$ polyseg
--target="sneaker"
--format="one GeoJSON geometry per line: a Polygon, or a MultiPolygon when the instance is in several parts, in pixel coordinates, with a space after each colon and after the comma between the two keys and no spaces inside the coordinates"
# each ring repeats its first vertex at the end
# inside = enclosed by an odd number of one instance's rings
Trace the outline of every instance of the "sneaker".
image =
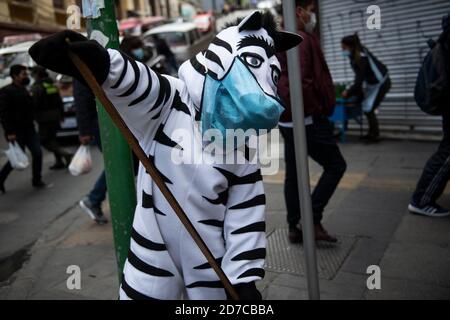
{"type": "Polygon", "coordinates": [[[289,227],[289,231],[288,236],[290,243],[294,244],[298,244],[303,242],[303,234],[301,230],[299,228],[295,227],[289,227]]]}
{"type": "Polygon", "coordinates": [[[105,224],[109,221],[104,217],[104,215],[100,206],[96,206],[92,204],[88,197],[86,197],[80,201],[79,204],[82,209],[95,221],[99,224],[101,225],[105,224]]]}
{"type": "Polygon", "coordinates": [[[408,211],[409,209],[410,213],[423,215],[431,217],[445,217],[450,216],[450,210],[443,208],[436,204],[432,204],[421,207],[415,205],[411,203],[408,206],[408,211]]]}
{"type": "Polygon", "coordinates": [[[45,183],[42,181],[38,181],[40,182],[33,182],[32,185],[35,189],[43,190],[45,189],[49,189],[53,187],[54,185],[51,183],[45,183]]]}

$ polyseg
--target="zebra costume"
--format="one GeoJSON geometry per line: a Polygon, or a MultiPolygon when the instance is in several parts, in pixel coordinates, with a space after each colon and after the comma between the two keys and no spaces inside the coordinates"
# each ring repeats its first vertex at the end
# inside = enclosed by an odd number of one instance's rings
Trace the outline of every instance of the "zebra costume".
{"type": "MultiPolygon", "coordinates": [[[[247,64],[262,90],[268,95],[275,96],[280,66],[274,53],[296,46],[302,40],[296,35],[277,31],[276,36],[271,36],[263,26],[264,16],[257,12],[244,19],[238,26],[230,27],[219,33],[206,51],[180,66],[179,79],[155,73],[146,66],[115,50],[107,50],[110,64],[102,87],[144,150],[152,160],[168,187],[182,207],[233,285],[253,283],[265,276],[263,267],[266,251],[265,222],[265,198],[260,170],[258,164],[211,164],[212,154],[204,152],[205,144],[199,136],[202,130],[198,122],[202,117],[203,96],[205,79],[209,77],[218,81],[226,76],[237,57],[247,64]],[[187,153],[204,160],[200,163],[174,164],[173,155],[187,153]],[[181,139],[175,138],[179,129],[184,133],[181,139]]],[[[227,299],[226,293],[219,279],[174,212],[141,164],[137,180],[137,203],[131,236],[131,243],[120,290],[120,299],[178,299],[182,297],[190,299],[227,299]]],[[[31,49],[32,56],[43,65],[44,56],[40,62],[31,49]]]]}

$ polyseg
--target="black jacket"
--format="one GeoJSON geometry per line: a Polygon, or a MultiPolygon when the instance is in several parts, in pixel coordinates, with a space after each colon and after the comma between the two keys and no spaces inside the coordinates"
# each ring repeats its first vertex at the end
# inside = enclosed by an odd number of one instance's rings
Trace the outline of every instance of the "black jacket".
{"type": "Polygon", "coordinates": [[[58,123],[62,120],[64,111],[63,102],[60,95],[57,87],[53,83],[52,79],[42,79],[44,80],[39,80],[34,83],[31,89],[31,94],[33,99],[35,111],[35,117],[38,123],[58,123]]]}
{"type": "MultiPolygon", "coordinates": [[[[352,56],[350,60],[351,66],[355,74],[354,84],[348,89],[349,96],[354,96],[358,97],[362,99],[364,97],[363,88],[363,82],[365,81],[370,84],[374,84],[379,83],[372,69],[367,56],[362,52],[359,63],[356,62],[355,57],[352,56]]],[[[375,64],[384,76],[388,73],[387,67],[376,58],[368,49],[364,48],[364,50],[373,60],[375,64]]]]}
{"type": "Polygon", "coordinates": [[[10,84],[0,90],[0,119],[6,135],[15,134],[20,134],[21,132],[29,130],[33,126],[34,116],[33,117],[34,111],[33,101],[29,93],[26,88],[18,86],[14,84],[10,84]]]}
{"type": "Polygon", "coordinates": [[[79,81],[74,78],[73,85],[73,92],[75,103],[75,107],[78,127],[80,136],[93,136],[96,131],[98,131],[98,117],[96,107],[95,97],[91,90],[79,81]]]}

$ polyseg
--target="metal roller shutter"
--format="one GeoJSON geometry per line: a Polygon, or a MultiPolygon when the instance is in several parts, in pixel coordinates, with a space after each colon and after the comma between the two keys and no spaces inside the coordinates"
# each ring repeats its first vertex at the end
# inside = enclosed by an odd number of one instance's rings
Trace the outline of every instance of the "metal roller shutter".
{"type": "Polygon", "coordinates": [[[389,68],[392,84],[392,88],[379,109],[379,119],[382,127],[405,131],[424,132],[433,132],[440,131],[441,125],[440,118],[425,115],[416,105],[413,96],[415,82],[420,65],[428,51],[427,40],[431,38],[436,39],[442,31],[441,26],[442,17],[450,10],[450,0],[431,0],[427,1],[419,0],[376,1],[356,0],[319,0],[320,30],[323,50],[335,82],[351,82],[354,76],[347,58],[341,57],[341,46],[340,42],[343,37],[357,31],[363,44],[389,68]],[[377,4],[381,10],[381,30],[369,30],[365,24],[369,16],[366,12],[368,5],[377,4]]]}

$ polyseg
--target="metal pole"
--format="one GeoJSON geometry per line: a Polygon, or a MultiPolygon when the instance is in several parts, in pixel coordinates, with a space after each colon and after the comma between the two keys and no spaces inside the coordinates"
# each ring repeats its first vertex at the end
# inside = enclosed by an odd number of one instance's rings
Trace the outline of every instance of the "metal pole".
{"type": "MultiPolygon", "coordinates": [[[[136,207],[136,193],[132,158],[130,149],[127,143],[97,99],[97,109],[98,113],[106,175],[114,239],[117,262],[120,280],[129,248],[130,242],[130,236],[135,207],[136,207]]],[[[105,8],[101,10],[101,17],[94,19],[88,19],[87,23],[89,36],[90,37],[93,31],[99,31],[110,40],[106,46],[108,48],[119,48],[119,36],[116,19],[113,0],[105,0],[105,8]]]]}
{"type": "MultiPolygon", "coordinates": [[[[301,70],[299,61],[300,51],[298,47],[287,52],[289,76],[293,122],[294,128],[296,163],[298,184],[300,196],[301,218],[303,237],[303,244],[305,255],[307,279],[310,300],[319,300],[320,296],[315,247],[315,240],[310,190],[309,177],[308,157],[306,139],[306,133],[304,123],[304,109],[302,88],[301,81],[301,70]]],[[[295,5],[295,0],[285,0],[283,3],[283,14],[286,31],[297,33],[297,25],[295,5]]]]}

